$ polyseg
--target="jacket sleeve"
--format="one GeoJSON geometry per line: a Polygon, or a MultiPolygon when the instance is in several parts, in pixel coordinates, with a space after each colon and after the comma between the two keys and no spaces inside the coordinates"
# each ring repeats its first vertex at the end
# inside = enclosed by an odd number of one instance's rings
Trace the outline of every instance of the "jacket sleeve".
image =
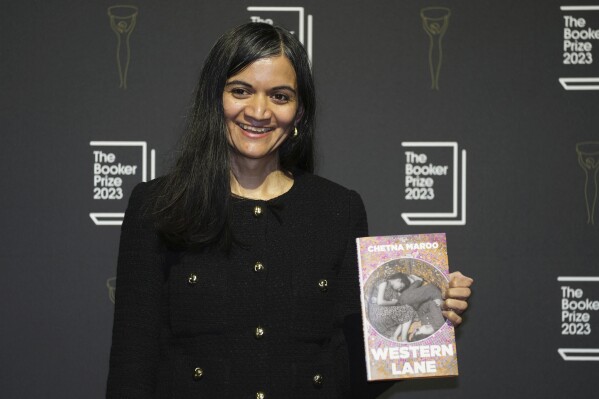
{"type": "Polygon", "coordinates": [[[349,198],[348,238],[340,271],[339,282],[342,288],[341,292],[340,309],[341,314],[339,315],[342,321],[348,315],[360,313],[360,293],[357,254],[356,241],[356,237],[363,237],[368,235],[367,218],[363,202],[359,195],[354,191],[350,191],[349,198]]]}
{"type": "Polygon", "coordinates": [[[362,321],[360,307],[360,298],[359,277],[357,259],[357,248],[355,238],[368,236],[368,230],[366,212],[362,199],[355,191],[350,192],[350,233],[343,264],[346,280],[345,287],[352,287],[347,292],[344,311],[345,313],[343,329],[348,348],[350,367],[350,375],[352,398],[359,399],[375,398],[391,387],[394,382],[367,382],[362,321]]]}
{"type": "Polygon", "coordinates": [[[154,228],[146,206],[148,202],[148,183],[139,183],[132,192],[122,225],[118,259],[115,306],[111,353],[106,397],[111,399],[116,398],[151,398],[154,391],[159,354],[159,343],[162,303],[161,299],[164,277],[161,247],[159,238],[154,228]]]}

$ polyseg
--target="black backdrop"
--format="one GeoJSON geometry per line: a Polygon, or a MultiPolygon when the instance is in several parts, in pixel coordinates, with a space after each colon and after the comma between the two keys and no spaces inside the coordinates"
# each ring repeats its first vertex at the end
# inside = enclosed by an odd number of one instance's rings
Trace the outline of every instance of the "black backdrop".
{"type": "Polygon", "coordinates": [[[113,312],[110,291],[115,273],[120,219],[134,183],[167,171],[202,61],[213,42],[227,28],[253,19],[270,20],[300,34],[302,24],[305,44],[311,48],[319,99],[317,173],[361,192],[366,203],[372,235],[445,231],[448,236],[450,266],[477,279],[465,325],[457,330],[460,378],[401,382],[382,397],[430,398],[439,395],[454,398],[552,397],[593,398],[599,367],[599,299],[599,205],[596,196],[599,161],[598,105],[599,11],[589,2],[420,0],[263,2],[243,1],[131,1],[128,7],[108,1],[26,1],[1,2],[1,130],[1,256],[0,391],[5,398],[99,398],[104,396],[113,312]],[[447,173],[429,176],[406,175],[406,167],[440,165],[447,173]],[[407,177],[431,177],[433,187],[405,185],[407,177]],[[562,308],[578,307],[579,316],[562,308]]]}

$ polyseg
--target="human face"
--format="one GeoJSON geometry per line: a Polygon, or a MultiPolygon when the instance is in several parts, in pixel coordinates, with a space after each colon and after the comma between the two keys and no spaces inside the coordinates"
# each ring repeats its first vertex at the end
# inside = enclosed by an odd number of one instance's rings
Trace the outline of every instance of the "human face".
{"type": "Polygon", "coordinates": [[[227,137],[235,158],[240,158],[256,160],[274,160],[278,162],[278,149],[291,133],[300,116],[297,94],[297,86],[295,70],[289,60],[284,55],[257,60],[235,75],[231,76],[226,83],[223,95],[223,106],[225,119],[227,127],[227,137]]]}
{"type": "Polygon", "coordinates": [[[403,280],[399,279],[391,279],[393,280],[389,280],[389,284],[391,285],[394,290],[399,291],[403,289],[404,288],[404,284],[403,280]]]}

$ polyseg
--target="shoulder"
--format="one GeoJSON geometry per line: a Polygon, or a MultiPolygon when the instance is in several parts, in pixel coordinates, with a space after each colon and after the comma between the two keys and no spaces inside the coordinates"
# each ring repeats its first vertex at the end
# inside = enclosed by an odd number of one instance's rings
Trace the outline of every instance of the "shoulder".
{"type": "Polygon", "coordinates": [[[302,187],[308,190],[302,190],[308,192],[313,196],[317,196],[326,199],[334,199],[336,198],[344,200],[350,199],[355,201],[357,200],[361,201],[360,195],[355,191],[323,177],[306,172],[300,171],[295,173],[296,175],[296,180],[301,187],[302,187]]]}
{"type": "Polygon", "coordinates": [[[155,208],[156,198],[161,186],[164,182],[164,178],[161,177],[147,182],[140,182],[134,187],[129,197],[126,213],[126,219],[130,219],[134,218],[140,220],[150,221],[152,218],[151,216],[155,208]]]}
{"type": "Polygon", "coordinates": [[[165,182],[167,178],[163,177],[159,177],[154,179],[147,182],[141,182],[136,185],[133,189],[130,195],[129,199],[129,203],[147,204],[151,203],[156,194],[165,182]]]}
{"type": "Polygon", "coordinates": [[[327,221],[333,225],[346,224],[349,229],[353,231],[354,236],[366,236],[368,231],[365,207],[361,197],[356,191],[349,189],[327,179],[316,175],[304,172],[296,174],[297,190],[292,200],[297,204],[301,203],[303,207],[308,207],[322,221],[327,221]]]}
{"type": "Polygon", "coordinates": [[[304,171],[298,170],[293,172],[297,180],[311,186],[315,188],[319,188],[325,190],[329,190],[342,192],[351,191],[345,187],[326,178],[304,171]]]}

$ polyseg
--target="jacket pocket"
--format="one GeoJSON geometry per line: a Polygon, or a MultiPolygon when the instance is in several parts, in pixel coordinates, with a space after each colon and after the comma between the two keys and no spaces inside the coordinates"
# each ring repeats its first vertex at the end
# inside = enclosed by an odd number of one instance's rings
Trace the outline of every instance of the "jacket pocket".
{"type": "Polygon", "coordinates": [[[228,305],[227,284],[227,268],[217,262],[195,262],[188,260],[172,267],[169,281],[169,303],[171,327],[174,334],[180,336],[191,336],[201,334],[221,334],[225,331],[228,322],[226,309],[228,305]]]}
{"type": "Polygon", "coordinates": [[[332,271],[324,271],[307,268],[303,270],[299,270],[293,274],[293,294],[294,298],[293,315],[293,327],[292,331],[296,338],[305,341],[318,341],[330,338],[333,330],[334,316],[334,294],[336,280],[332,271]]]}

